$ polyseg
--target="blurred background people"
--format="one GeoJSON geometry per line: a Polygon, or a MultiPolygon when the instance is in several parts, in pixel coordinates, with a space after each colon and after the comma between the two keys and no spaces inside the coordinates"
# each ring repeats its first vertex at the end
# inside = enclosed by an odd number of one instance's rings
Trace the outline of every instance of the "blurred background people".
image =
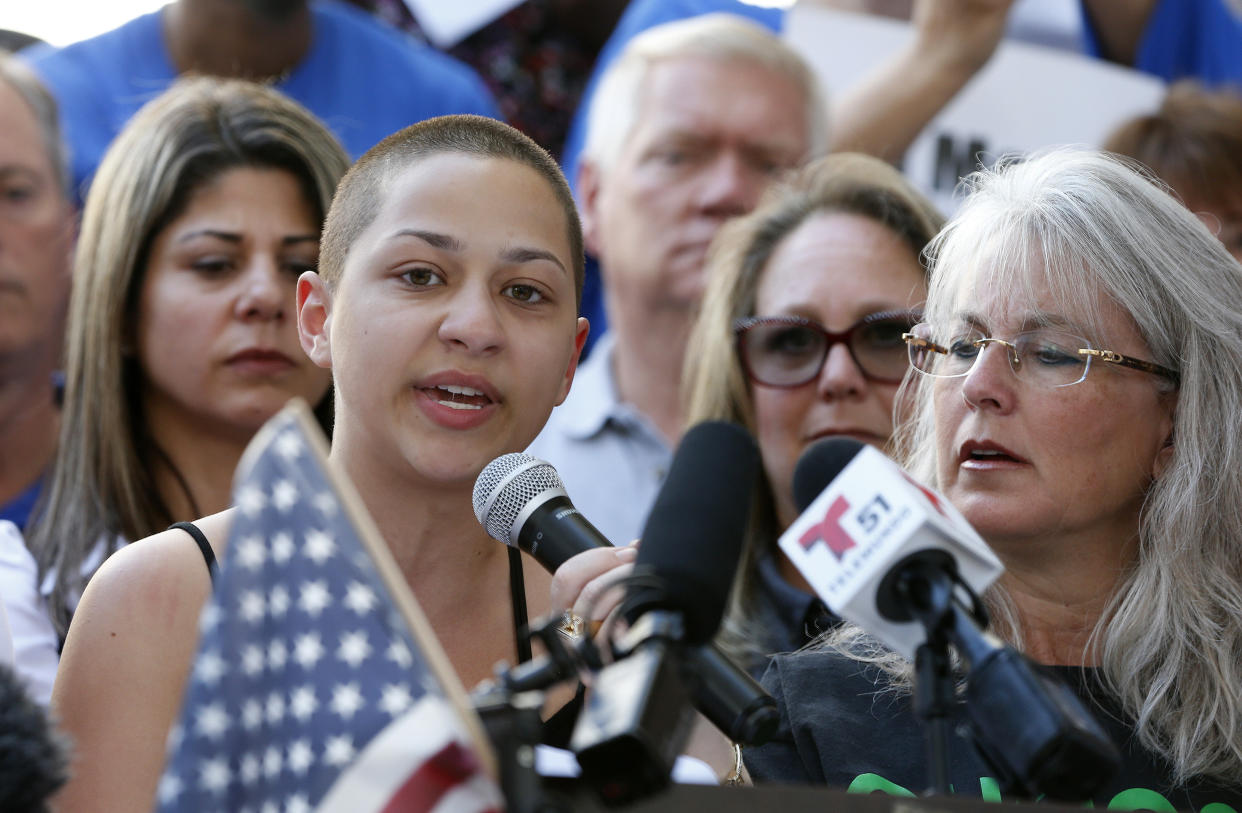
{"type": "Polygon", "coordinates": [[[67,196],[65,157],[61,142],[55,103],[28,67],[0,53],[0,351],[0,519],[25,527],[39,493],[42,475],[54,455],[60,415],[57,375],[61,367],[64,328],[70,285],[70,269],[75,229],[75,211],[67,196]]]}
{"type": "MultiPolygon", "coordinates": [[[[229,505],[233,471],[251,435],[292,396],[320,404],[329,388],[329,375],[310,363],[298,345],[293,312],[293,286],[300,272],[317,267],[319,227],[348,158],[330,133],[306,110],[275,91],[247,83],[200,79],[181,83],[135,118],[104,163],[85,209],[69,316],[64,417],[55,463],[45,490],[43,512],[26,537],[39,566],[39,585],[55,630],[39,647],[53,656],[18,660],[18,670],[51,668],[84,584],[101,562],[125,543],[229,505]]],[[[39,685],[50,685],[50,674],[35,676],[39,685]]]]}
{"type": "MultiPolygon", "coordinates": [[[[1003,561],[1006,571],[987,594],[993,630],[1065,681],[1097,718],[1123,755],[1122,770],[1099,790],[1093,801],[1164,810],[1242,804],[1242,677],[1239,673],[1242,531],[1233,508],[1242,501],[1242,353],[1233,338],[1242,333],[1242,279],[1236,262],[1198,220],[1156,185],[1105,153],[1059,149],[977,175],[964,206],[933,243],[925,321],[912,330],[911,421],[898,432],[901,457],[917,479],[939,490],[957,507],[1003,561]]],[[[922,728],[912,709],[912,665],[855,626],[831,632],[822,649],[775,657],[763,680],[782,708],[783,728],[772,743],[752,750],[746,761],[756,781],[823,782],[856,790],[920,791],[927,776],[922,728]]],[[[997,774],[968,743],[958,702],[949,721],[948,779],[958,793],[997,796],[997,774]]]]}
{"type": "MultiPolygon", "coordinates": [[[[824,98],[806,62],[761,25],[729,15],[702,15],[650,28],[630,41],[622,54],[609,65],[592,100],[590,124],[576,189],[589,251],[598,258],[607,326],[565,404],[558,408],[529,452],[557,466],[578,507],[617,545],[638,537],[684,425],[680,391],[685,348],[704,284],[706,248],[723,222],[751,210],[770,181],[825,151],[829,144],[824,98]]],[[[869,104],[860,104],[832,126],[850,144],[900,155],[907,143],[996,48],[1010,2],[991,0],[982,16],[973,8],[930,4],[919,18],[917,43],[910,52],[897,55],[867,81],[869,104]]],[[[588,301],[582,312],[596,320],[588,301]]]]}
{"type": "Polygon", "coordinates": [[[818,160],[771,189],[753,213],[726,224],[713,244],[703,305],[687,346],[685,383],[687,423],[725,419],[745,425],[758,440],[765,471],[753,505],[748,542],[720,639],[723,647],[759,677],[767,664],[766,654],[795,651],[838,622],[776,546],[776,539],[798,515],[792,491],[793,468],[805,449],[820,438],[845,435],[888,452],[898,387],[910,366],[902,335],[919,321],[928,283],[920,255],[942,225],[944,217],[891,166],[870,156],[842,153],[818,160]]]}
{"type": "MultiPolygon", "coordinates": [[[[844,88],[839,98],[834,95],[828,141],[821,151],[861,151],[897,162],[921,131],[990,59],[1006,29],[1013,0],[923,0],[896,4],[905,8],[894,11],[889,3],[863,3],[889,14],[899,12],[911,20],[914,31],[906,47],[894,52],[854,87],[844,88]]],[[[566,139],[562,162],[581,204],[583,192],[578,186],[584,146],[591,137],[596,93],[613,64],[630,46],[630,41],[655,27],[717,13],[740,17],[775,33],[784,28],[786,9],[760,6],[733,0],[636,0],[630,3],[599,56],[566,139]]],[[[594,325],[587,352],[604,333],[610,317],[601,270],[589,255],[583,313],[594,325]]],[[[830,81],[827,89],[832,96],[838,90],[830,81]]]]}
{"type": "Polygon", "coordinates": [[[1131,0],[1122,4],[1104,0],[1081,0],[1087,53],[1153,74],[1171,82],[1183,78],[1194,78],[1213,86],[1227,84],[1242,86],[1242,50],[1237,46],[1242,37],[1242,6],[1235,0],[1131,0]]]}
{"type": "Polygon", "coordinates": [[[802,60],[774,36],[753,23],[718,14],[656,27],[630,42],[625,54],[613,64],[597,93],[577,191],[587,247],[600,261],[609,329],[584,367],[566,403],[557,409],[529,452],[556,466],[577,506],[617,545],[637,537],[671,459],[671,448],[683,430],[678,387],[684,347],[701,292],[707,246],[725,220],[750,210],[775,174],[795,166],[824,148],[826,117],[817,84],[802,60]]]}
{"type": "Polygon", "coordinates": [[[66,782],[69,744],[55,730],[45,708],[31,699],[9,664],[0,659],[0,809],[14,813],[42,813],[50,809],[49,798],[66,782]]]}
{"type": "MultiPolygon", "coordinates": [[[[629,0],[524,0],[460,41],[446,48],[447,53],[475,69],[496,99],[502,119],[524,133],[553,155],[561,154],[570,120],[576,110],[600,48],[609,36],[629,0]]],[[[409,5],[401,0],[350,0],[393,25],[425,40],[424,29],[409,5]]]]}
{"type": "Polygon", "coordinates": [[[62,48],[34,47],[21,54],[47,83],[61,106],[65,135],[71,149],[74,192],[81,196],[107,147],[126,122],[144,104],[162,92],[180,74],[203,74],[268,82],[309,109],[328,126],[354,158],[390,133],[422,118],[449,113],[496,114],[495,104],[476,74],[463,64],[414,40],[356,8],[338,0],[176,0],[161,9],[139,17],[110,32],[62,48]]]}
{"type": "Polygon", "coordinates": [[[1124,123],[1107,137],[1103,149],[1138,160],[1170,187],[1191,211],[1197,214],[1233,255],[1242,263],[1242,93],[1228,89],[1212,91],[1190,79],[1171,85],[1159,110],[1124,123]]]}

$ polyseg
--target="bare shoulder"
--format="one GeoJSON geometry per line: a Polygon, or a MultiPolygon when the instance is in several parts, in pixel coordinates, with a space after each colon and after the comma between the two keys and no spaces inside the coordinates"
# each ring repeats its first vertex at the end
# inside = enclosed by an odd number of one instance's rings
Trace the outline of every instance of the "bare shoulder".
{"type": "MultiPolygon", "coordinates": [[[[125,811],[149,808],[162,764],[165,738],[176,715],[198,640],[198,617],[211,592],[211,581],[201,550],[184,530],[168,530],[130,544],[109,558],[90,581],[72,621],[53,690],[53,704],[63,727],[77,742],[72,779],[57,800],[61,811],[125,811]]],[[[229,525],[227,516],[218,514],[196,522],[217,554],[221,554],[229,525]]]]}
{"type": "MultiPolygon", "coordinates": [[[[145,635],[158,635],[161,627],[171,627],[170,633],[180,636],[188,625],[194,623],[211,590],[210,576],[202,552],[187,532],[180,529],[170,529],[126,545],[106,560],[90,581],[74,618],[73,628],[86,628],[101,623],[141,632],[145,635]]],[[[218,558],[224,553],[232,512],[226,511],[196,521],[218,558]]],[[[112,629],[109,637],[116,639],[118,630],[112,629]]]]}

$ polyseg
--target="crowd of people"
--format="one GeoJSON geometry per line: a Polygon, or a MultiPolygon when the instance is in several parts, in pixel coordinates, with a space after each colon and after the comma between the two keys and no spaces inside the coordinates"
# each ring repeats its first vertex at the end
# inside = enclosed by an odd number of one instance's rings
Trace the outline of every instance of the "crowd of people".
{"type": "MultiPolygon", "coordinates": [[[[33,809],[125,811],[150,808],[195,655],[200,613],[229,554],[233,473],[250,439],[293,397],[309,403],[331,441],[330,463],[353,483],[464,685],[531,657],[527,621],[561,610],[600,623],[615,612],[650,510],[685,430],[708,419],[739,423],[756,439],[762,463],[736,583],[716,643],[776,698],[782,722],[772,742],[742,751],[751,780],[910,794],[923,790],[926,762],[909,661],[830,609],[776,543],[798,516],[793,469],[814,442],[843,435],[883,451],[954,505],[1002,560],[1006,572],[984,595],[993,633],[1070,686],[1120,748],[1123,766],[1092,801],[1135,809],[1242,809],[1242,188],[1242,14],[1226,0],[1081,3],[1087,52],[1174,79],[1159,110],[1123,123],[1096,147],[1058,145],[980,169],[963,184],[959,211],[941,213],[894,165],[926,125],[991,59],[1015,0],[915,0],[890,13],[909,18],[911,40],[854,89],[830,86],[779,35],[784,13],[725,0],[606,4],[611,39],[596,29],[554,82],[575,89],[543,117],[528,83],[519,104],[494,48],[528,23],[541,57],[562,52],[538,37],[583,29],[566,2],[529,0],[469,46],[446,55],[385,23],[418,24],[380,2],[179,0],[110,32],[60,49],[37,43],[0,58],[0,666],[17,676],[11,708],[48,707],[56,731],[38,731],[42,776],[1,794],[33,809]],[[615,545],[575,555],[553,573],[490,538],[469,509],[475,478],[496,456],[524,450],[555,465],[576,505],[615,545]]],[[[956,727],[947,766],[956,793],[998,799],[994,772],[956,727]]],[[[702,723],[689,748],[724,776],[731,743],[702,723]]],[[[554,743],[582,705],[583,688],[564,687],[548,699],[554,743]]]]}

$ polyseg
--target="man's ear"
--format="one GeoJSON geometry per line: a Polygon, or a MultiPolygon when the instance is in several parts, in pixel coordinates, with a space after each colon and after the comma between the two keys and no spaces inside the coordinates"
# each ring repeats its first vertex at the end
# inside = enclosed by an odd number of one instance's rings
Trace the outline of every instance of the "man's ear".
{"type": "Polygon", "coordinates": [[[569,393],[589,330],[589,321],[584,317],[578,317],[576,331],[574,352],[567,367],[566,373],[554,405],[559,406],[565,399],[569,393]]]}
{"type": "Polygon", "coordinates": [[[583,230],[584,244],[588,252],[595,257],[600,257],[599,240],[599,221],[598,206],[602,175],[600,168],[594,160],[587,158],[580,158],[576,187],[579,207],[579,214],[583,230]]]}
{"type": "Polygon", "coordinates": [[[330,341],[331,313],[331,294],[324,280],[315,271],[306,271],[298,279],[296,291],[296,301],[299,341],[305,353],[318,367],[331,368],[330,341]]]}

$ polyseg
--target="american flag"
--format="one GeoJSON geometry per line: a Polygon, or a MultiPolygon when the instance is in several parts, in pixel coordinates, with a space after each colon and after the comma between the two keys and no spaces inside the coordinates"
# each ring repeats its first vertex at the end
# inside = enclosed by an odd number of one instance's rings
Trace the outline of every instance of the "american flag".
{"type": "Polygon", "coordinates": [[[490,757],[463,693],[390,558],[352,491],[327,469],[323,441],[303,404],[278,413],[253,441],[240,465],[234,493],[236,508],[229,549],[200,624],[200,640],[179,721],[170,735],[168,760],[157,790],[159,811],[219,811],[261,813],[272,811],[376,812],[500,810],[502,797],[482,764],[490,757]]]}

